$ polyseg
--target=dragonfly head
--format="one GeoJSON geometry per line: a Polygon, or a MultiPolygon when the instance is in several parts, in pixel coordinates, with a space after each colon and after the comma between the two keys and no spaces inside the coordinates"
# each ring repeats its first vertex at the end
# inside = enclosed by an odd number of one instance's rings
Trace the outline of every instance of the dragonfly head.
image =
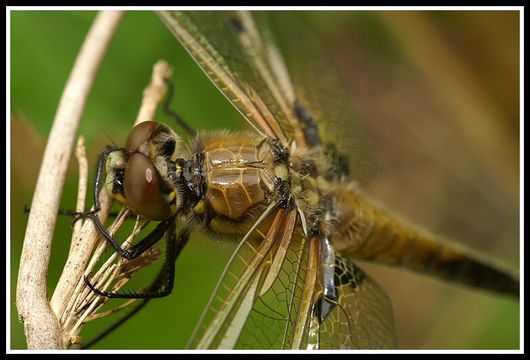
{"type": "Polygon", "coordinates": [[[127,139],[125,147],[109,153],[106,162],[106,185],[109,193],[113,198],[126,206],[139,215],[150,220],[164,220],[175,214],[179,204],[179,197],[176,190],[171,181],[174,173],[175,161],[180,150],[180,138],[168,127],[153,121],[146,121],[135,126],[131,131],[127,139]]]}

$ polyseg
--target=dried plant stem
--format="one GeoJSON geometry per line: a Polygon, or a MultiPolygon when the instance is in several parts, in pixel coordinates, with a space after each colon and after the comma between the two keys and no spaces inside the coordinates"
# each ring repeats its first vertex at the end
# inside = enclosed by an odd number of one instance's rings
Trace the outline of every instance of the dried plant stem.
{"type": "MultiPolygon", "coordinates": [[[[97,18],[84,44],[66,87],[58,109],[43,162],[28,222],[28,227],[22,255],[17,292],[17,305],[20,317],[24,324],[29,349],[64,349],[80,340],[78,335],[85,321],[109,315],[130,305],[133,301],[101,314],[95,314],[108,300],[93,293],[84,283],[83,275],[91,272],[107,247],[91,220],[75,222],[68,259],[49,304],[46,295],[46,279],[52,235],[71,147],[88,94],[100,63],[111,38],[123,14],[118,12],[102,12],[97,18]]],[[[93,280],[98,288],[116,291],[126,284],[132,274],[158,257],[157,251],[150,251],[133,262],[127,263],[115,254],[95,273],[93,280]]],[[[159,61],[155,66],[150,84],[145,89],[141,107],[135,123],[154,119],[156,108],[166,94],[166,80],[172,75],[172,69],[166,61],[159,61]]],[[[79,138],[76,151],[79,167],[78,197],[76,211],[81,212],[85,210],[88,170],[83,138],[79,138]]],[[[101,222],[105,224],[111,205],[111,200],[104,188],[99,195],[101,208],[98,214],[101,222]]],[[[130,211],[122,210],[108,231],[112,237],[130,215],[130,211]]],[[[126,248],[147,224],[137,222],[135,228],[122,247],[126,248]]]]}
{"type": "MultiPolygon", "coordinates": [[[[96,270],[96,265],[108,247],[107,243],[94,228],[91,220],[86,220],[78,231],[74,230],[72,241],[71,250],[64,269],[51,301],[52,308],[59,318],[65,341],[72,343],[79,342],[79,333],[86,322],[104,317],[117,312],[131,305],[135,300],[129,301],[118,307],[102,313],[95,313],[110,299],[101,297],[88,288],[84,282],[83,275],[90,275],[92,283],[98,288],[110,291],[117,291],[123,287],[135,272],[156,260],[159,255],[156,251],[149,251],[133,261],[126,261],[115,253],[96,270]]],[[[150,82],[145,89],[140,109],[135,123],[154,119],[156,108],[165,96],[166,90],[166,80],[172,75],[172,69],[166,61],[160,61],[155,64],[150,82]]],[[[118,215],[108,230],[110,235],[114,236],[118,230],[132,213],[124,208],[118,215]]],[[[97,215],[104,224],[110,208],[109,196],[103,190],[100,199],[103,208],[97,215]]],[[[122,245],[124,249],[129,247],[135,238],[149,222],[140,223],[137,218],[133,231],[122,245]]],[[[80,161],[80,197],[85,195],[81,193],[85,191],[81,165],[80,161]]],[[[78,211],[83,211],[80,201],[78,211]]]]}
{"type": "MultiPolygon", "coordinates": [[[[107,316],[130,306],[135,301],[130,301],[116,308],[100,314],[95,314],[109,299],[101,297],[90,290],[84,282],[82,275],[92,274],[90,279],[97,288],[117,291],[127,283],[132,274],[156,260],[159,254],[155,251],[149,251],[133,261],[127,262],[115,253],[100,266],[98,270],[94,271],[97,263],[107,248],[107,242],[97,236],[97,232],[89,234],[83,232],[83,228],[93,229],[91,221],[86,220],[78,236],[71,241],[79,245],[71,247],[77,249],[82,249],[82,254],[70,254],[67,264],[68,265],[71,257],[83,260],[76,262],[80,265],[70,269],[66,267],[61,278],[70,284],[71,291],[66,298],[61,293],[57,288],[52,301],[52,306],[59,316],[65,335],[71,342],[77,339],[84,323],[107,316]],[[56,294],[58,299],[68,299],[68,302],[60,301],[55,302],[56,294]],[[81,246],[88,243],[92,246],[81,246]]],[[[172,69],[166,61],[159,61],[154,66],[151,81],[144,90],[144,94],[141,106],[135,124],[144,121],[153,120],[158,105],[164,98],[166,91],[166,80],[172,75],[172,69]]],[[[122,210],[108,230],[112,237],[131,214],[129,210],[122,210]]],[[[146,226],[147,222],[141,223],[137,220],[134,229],[122,246],[124,248],[128,248],[140,231],[146,226]]],[[[105,219],[100,218],[103,224],[105,219]]]]}
{"type": "Polygon", "coordinates": [[[21,257],[17,287],[17,306],[19,317],[24,324],[28,349],[64,349],[66,345],[58,319],[52,311],[47,298],[46,283],[52,238],[67,167],[70,157],[72,147],[84,106],[99,67],[113,34],[123,15],[121,12],[102,12],[97,17],[87,36],[68,80],[58,108],[43,159],[33,199],[21,257]]]}
{"type": "MultiPolygon", "coordinates": [[[[86,149],[84,145],[84,137],[80,136],[77,143],[75,155],[78,163],[79,176],[78,189],[78,193],[76,207],[76,212],[80,212],[84,211],[85,207],[85,202],[87,190],[88,172],[88,161],[86,155],[86,149]]],[[[76,238],[79,233],[81,229],[82,223],[78,221],[74,225],[72,239],[76,238]]],[[[74,249],[74,241],[72,241],[70,251],[71,253],[74,249]]]]}
{"type": "Polygon", "coordinates": [[[100,313],[91,315],[86,317],[85,321],[87,322],[99,319],[105,317],[106,317],[120,311],[128,307],[138,299],[130,299],[123,304],[116,307],[107,311],[100,313]]]}
{"type": "Polygon", "coordinates": [[[144,89],[142,103],[136,120],[134,124],[136,125],[141,122],[153,120],[158,105],[164,97],[167,89],[166,82],[172,75],[172,68],[166,61],[160,60],[154,66],[151,81],[148,86],[144,89]]]}

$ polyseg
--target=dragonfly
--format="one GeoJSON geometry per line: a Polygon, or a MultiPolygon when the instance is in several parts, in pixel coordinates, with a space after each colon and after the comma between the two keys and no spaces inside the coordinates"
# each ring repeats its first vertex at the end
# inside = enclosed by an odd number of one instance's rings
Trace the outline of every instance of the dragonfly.
{"type": "Polygon", "coordinates": [[[373,174],[374,165],[370,150],[353,116],[340,81],[320,47],[289,13],[243,12],[193,12],[161,11],[158,15],[197,64],[249,124],[249,130],[240,132],[198,132],[176,115],[177,122],[189,136],[187,144],[169,126],[149,120],[133,128],[124,147],[108,146],[101,153],[96,176],[96,195],[105,186],[113,199],[145,219],[159,222],[156,228],[130,248],[122,248],[97,218],[98,201],[95,195],[96,210],[85,215],[92,219],[106,240],[121,256],[132,261],[166,237],[166,257],[162,269],[151,286],[135,294],[98,289],[87,276],[84,281],[99,295],[111,298],[150,298],[166,296],[172,292],[176,259],[194,231],[204,229],[214,238],[235,239],[237,244],[188,343],[187,348],[210,349],[253,348],[266,349],[389,349],[398,347],[391,301],[382,288],[357,265],[356,261],[369,261],[401,267],[447,280],[514,296],[519,295],[519,281],[512,275],[474,256],[402,221],[372,201],[360,190],[373,174]],[[280,34],[298,34],[294,42],[280,34]],[[341,134],[347,128],[348,138],[341,134]]]}

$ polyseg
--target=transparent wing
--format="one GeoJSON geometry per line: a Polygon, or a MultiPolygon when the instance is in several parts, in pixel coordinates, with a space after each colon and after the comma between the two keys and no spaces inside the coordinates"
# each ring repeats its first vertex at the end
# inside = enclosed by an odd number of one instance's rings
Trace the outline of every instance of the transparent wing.
{"type": "Polygon", "coordinates": [[[307,242],[302,235],[296,220],[296,210],[279,209],[274,218],[267,232],[258,239],[246,241],[236,252],[226,268],[224,274],[220,280],[188,344],[188,348],[212,348],[222,349],[243,348],[262,349],[289,348],[300,345],[311,307],[313,292],[308,292],[304,284],[316,282],[316,276],[310,276],[316,272],[316,262],[309,261],[316,258],[307,242]],[[305,321],[299,325],[300,318],[305,321]]]}
{"type": "MultiPolygon", "coordinates": [[[[279,139],[286,146],[294,141],[297,148],[306,149],[322,146],[333,169],[343,172],[339,178],[348,174],[362,182],[370,178],[374,168],[372,158],[358,127],[353,121],[343,89],[331,63],[317,43],[298,25],[291,14],[212,12],[160,12],[161,18],[206,74],[257,131],[263,135],[279,139]],[[346,131],[349,136],[337,136],[337,131],[346,131]]],[[[188,346],[202,348],[304,348],[314,340],[315,330],[311,317],[317,287],[318,241],[307,241],[294,226],[294,221],[276,216],[271,227],[259,242],[248,241],[243,243],[230,262],[188,346]]],[[[356,268],[339,265],[339,269],[344,270],[343,282],[339,286],[339,308],[317,330],[323,347],[390,347],[394,338],[390,303],[382,291],[356,268]],[[365,281],[352,283],[360,273],[365,281]],[[375,315],[370,311],[379,307],[384,311],[375,315]],[[349,340],[333,342],[345,335],[349,340]],[[388,334],[383,332],[384,324],[389,326],[388,334]],[[366,307],[364,314],[354,312],[362,308],[366,307]],[[382,335],[384,339],[377,342],[373,340],[382,335]],[[370,328],[374,329],[373,335],[366,332],[370,328]],[[344,329],[343,324],[348,324],[348,330],[344,329]],[[369,300],[375,300],[371,308],[369,300]]],[[[294,211],[287,218],[294,218],[294,211]]]]}
{"type": "Polygon", "coordinates": [[[270,286],[261,289],[261,296],[257,298],[251,311],[236,347],[240,348],[267,349],[305,349],[305,335],[307,331],[317,279],[316,275],[317,266],[316,239],[307,241],[302,235],[301,229],[297,228],[290,241],[284,258],[278,272],[274,274],[274,280],[270,286]]]}
{"type": "Polygon", "coordinates": [[[391,301],[375,282],[368,277],[362,270],[336,252],[335,282],[338,294],[338,305],[319,327],[316,318],[311,319],[313,324],[309,334],[309,346],[325,349],[388,349],[397,348],[397,341],[394,325],[391,301]]]}
{"type": "Polygon", "coordinates": [[[285,146],[293,139],[299,148],[306,149],[322,145],[334,172],[340,171],[363,183],[370,179],[374,171],[374,164],[370,149],[366,143],[359,127],[355,122],[342,84],[334,69],[334,65],[318,43],[297,20],[296,16],[287,12],[160,12],[161,18],[208,76],[254,128],[264,135],[280,139],[285,146]]]}
{"type": "Polygon", "coordinates": [[[287,123],[286,115],[279,105],[266,81],[256,68],[256,64],[252,61],[253,57],[246,52],[240,41],[241,24],[234,12],[212,12],[206,11],[192,12],[164,11],[159,13],[160,17],[204,72],[227,98],[241,113],[248,122],[262,135],[277,138],[286,146],[292,135],[287,131],[289,127],[279,125],[287,123]]]}
{"type": "Polygon", "coordinates": [[[296,100],[306,111],[305,121],[301,121],[301,126],[308,126],[307,122],[313,121],[316,125],[321,144],[334,157],[330,159],[335,171],[342,170],[347,166],[350,177],[362,183],[369,182],[375,173],[375,164],[371,147],[353,113],[351,106],[351,100],[347,95],[346,87],[338,73],[335,63],[322,45],[297,18],[297,13],[280,11],[266,14],[269,21],[268,25],[262,25],[263,32],[269,31],[274,39],[283,58],[292,84],[296,100]]]}

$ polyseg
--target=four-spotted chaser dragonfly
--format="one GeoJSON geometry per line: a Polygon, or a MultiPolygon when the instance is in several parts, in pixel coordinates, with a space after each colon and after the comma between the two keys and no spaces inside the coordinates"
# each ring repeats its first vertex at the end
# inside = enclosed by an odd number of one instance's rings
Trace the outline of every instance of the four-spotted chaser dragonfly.
{"type": "Polygon", "coordinates": [[[113,198],[143,218],[161,222],[154,230],[129,249],[123,249],[99,222],[96,213],[88,214],[114,249],[127,259],[133,259],[150,248],[167,233],[167,256],[163,268],[151,287],[139,293],[130,294],[101,290],[87,282],[94,291],[106,297],[160,297],[170,293],[173,285],[174,262],[192,232],[199,228],[206,229],[212,236],[237,238],[238,243],[188,344],[188,348],[337,349],[368,348],[397,348],[397,343],[390,300],[381,288],[355,264],[354,260],[366,260],[403,267],[444,279],[517,296],[520,282],[512,276],[408,226],[371,202],[357,186],[370,176],[372,164],[367,147],[360,138],[347,139],[339,135],[346,126],[350,135],[356,133],[347,104],[340,96],[328,97],[328,90],[339,95],[341,86],[316,44],[306,39],[289,14],[234,12],[160,12],[160,17],[208,77],[251,125],[252,132],[196,132],[180,119],[180,123],[191,137],[185,147],[179,136],[167,126],[153,121],[141,123],[132,130],[124,147],[109,146],[101,153],[96,180],[96,194],[105,186],[113,198]],[[283,33],[296,34],[294,39],[275,38],[277,28],[283,33]]]}

